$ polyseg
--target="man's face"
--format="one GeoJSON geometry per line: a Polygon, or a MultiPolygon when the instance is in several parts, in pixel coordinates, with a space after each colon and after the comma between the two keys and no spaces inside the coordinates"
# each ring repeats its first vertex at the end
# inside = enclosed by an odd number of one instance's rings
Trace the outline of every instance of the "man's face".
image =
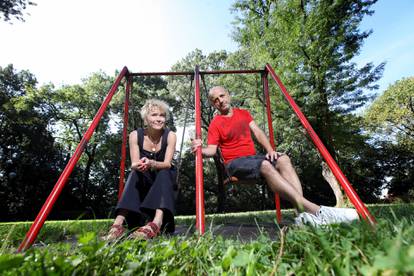
{"type": "Polygon", "coordinates": [[[230,96],[228,92],[221,88],[217,88],[210,93],[210,101],[213,106],[222,114],[224,115],[228,113],[229,112],[231,107],[230,102],[230,96]]]}

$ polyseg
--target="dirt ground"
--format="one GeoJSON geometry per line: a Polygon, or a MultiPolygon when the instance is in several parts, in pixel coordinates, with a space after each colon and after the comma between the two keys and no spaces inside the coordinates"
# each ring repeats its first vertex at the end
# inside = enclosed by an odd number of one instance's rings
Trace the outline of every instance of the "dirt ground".
{"type": "MultiPolygon", "coordinates": [[[[211,231],[215,235],[220,235],[226,238],[238,239],[242,241],[246,241],[256,240],[259,235],[263,234],[273,239],[278,239],[280,229],[274,223],[246,224],[234,224],[225,224],[212,227],[208,228],[206,225],[206,232],[211,231]]],[[[194,229],[190,229],[186,226],[177,225],[175,235],[185,235],[194,231],[194,229]]],[[[283,221],[279,226],[281,228],[292,223],[287,221],[283,221]]]]}
{"type": "MultiPolygon", "coordinates": [[[[265,223],[251,224],[243,223],[245,224],[229,223],[211,226],[206,224],[205,233],[212,232],[214,237],[215,236],[219,235],[225,238],[229,238],[242,241],[243,242],[248,242],[256,239],[262,234],[268,237],[273,240],[278,239],[279,235],[280,228],[291,225],[293,223],[288,220],[282,220],[282,223],[278,226],[274,223],[265,223]]],[[[177,225],[173,236],[179,236],[192,235],[196,231],[194,226],[189,227],[188,225],[177,225]]],[[[77,237],[73,236],[67,236],[64,242],[75,244],[78,242],[77,237]]],[[[33,247],[44,247],[48,245],[42,242],[38,242],[34,244],[33,243],[33,247]]]]}

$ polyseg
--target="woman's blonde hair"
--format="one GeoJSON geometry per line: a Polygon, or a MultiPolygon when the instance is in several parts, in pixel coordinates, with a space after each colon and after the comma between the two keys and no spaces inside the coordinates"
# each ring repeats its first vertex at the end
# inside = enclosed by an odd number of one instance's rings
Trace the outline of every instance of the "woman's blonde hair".
{"type": "Polygon", "coordinates": [[[145,121],[146,116],[149,114],[154,107],[155,107],[161,110],[160,111],[165,113],[166,115],[166,120],[170,119],[169,118],[169,105],[164,101],[156,99],[148,99],[145,103],[141,109],[140,114],[142,119],[145,121]]]}

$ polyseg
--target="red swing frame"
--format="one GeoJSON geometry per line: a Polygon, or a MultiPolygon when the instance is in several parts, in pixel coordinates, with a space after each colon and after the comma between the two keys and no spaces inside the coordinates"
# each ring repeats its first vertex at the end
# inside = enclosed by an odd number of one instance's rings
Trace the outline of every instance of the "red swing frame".
{"type": "MultiPolygon", "coordinates": [[[[279,87],[285,98],[293,110],[338,181],[362,218],[372,225],[376,223],[375,219],[370,213],[355,191],[350,183],[315,132],[305,116],[302,112],[270,65],[266,64],[264,70],[234,70],[212,71],[200,71],[198,66],[196,66],[194,72],[160,72],[138,73],[130,73],[126,66],[122,69],[92,121],[76,149],[45,202],[22,242],[18,248],[17,253],[25,250],[32,245],[65,185],[69,177],[85,148],[112,98],[116,92],[122,80],[126,78],[126,82],[124,109],[124,123],[121,156],[119,189],[118,198],[120,198],[124,188],[124,177],[126,154],[127,133],[129,102],[129,95],[132,88],[132,76],[166,76],[189,75],[194,76],[195,82],[195,138],[202,139],[201,131],[200,78],[200,74],[249,74],[258,73],[262,74],[264,91],[266,100],[266,107],[269,131],[269,137],[272,147],[275,148],[274,138],[270,108],[270,100],[268,82],[268,73],[272,77],[279,87]]],[[[196,152],[195,158],[196,162],[195,172],[196,176],[196,226],[200,234],[204,234],[205,230],[204,190],[203,165],[202,160],[201,147],[196,152]]],[[[281,220],[280,203],[279,197],[276,193],[275,198],[278,222],[281,220]]]]}

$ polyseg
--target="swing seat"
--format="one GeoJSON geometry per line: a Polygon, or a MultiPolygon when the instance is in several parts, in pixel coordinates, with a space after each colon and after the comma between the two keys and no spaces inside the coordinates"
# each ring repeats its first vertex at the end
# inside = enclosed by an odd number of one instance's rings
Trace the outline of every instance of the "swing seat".
{"type": "Polygon", "coordinates": [[[227,191],[229,192],[230,196],[236,196],[238,193],[238,187],[241,185],[251,185],[257,183],[253,180],[239,180],[237,177],[231,176],[224,179],[222,184],[227,191]]]}
{"type": "MultiPolygon", "coordinates": [[[[256,183],[260,183],[264,181],[264,180],[247,179],[241,180],[234,176],[226,176],[228,177],[224,178],[223,183],[224,186],[233,185],[247,185],[256,183]]],[[[224,172],[224,175],[226,175],[226,172],[224,172]]],[[[225,168],[224,170],[226,170],[225,168]]]]}
{"type": "Polygon", "coordinates": [[[249,186],[257,184],[262,186],[266,184],[264,179],[240,179],[234,176],[231,176],[228,171],[224,163],[224,161],[220,148],[218,148],[216,154],[221,172],[222,178],[222,182],[218,184],[221,185],[224,189],[228,193],[230,197],[234,197],[237,196],[240,185],[246,186],[249,185],[249,186]]]}
{"type": "Polygon", "coordinates": [[[220,164],[221,170],[223,173],[223,183],[222,183],[224,187],[231,185],[245,185],[263,182],[263,180],[246,179],[240,180],[239,178],[230,175],[224,163],[224,159],[221,152],[220,148],[218,148],[216,153],[220,164]]]}
{"type": "Polygon", "coordinates": [[[226,185],[232,184],[236,184],[240,181],[239,180],[238,178],[234,176],[229,176],[231,177],[227,177],[225,180],[224,178],[223,185],[227,186],[226,185]]]}

